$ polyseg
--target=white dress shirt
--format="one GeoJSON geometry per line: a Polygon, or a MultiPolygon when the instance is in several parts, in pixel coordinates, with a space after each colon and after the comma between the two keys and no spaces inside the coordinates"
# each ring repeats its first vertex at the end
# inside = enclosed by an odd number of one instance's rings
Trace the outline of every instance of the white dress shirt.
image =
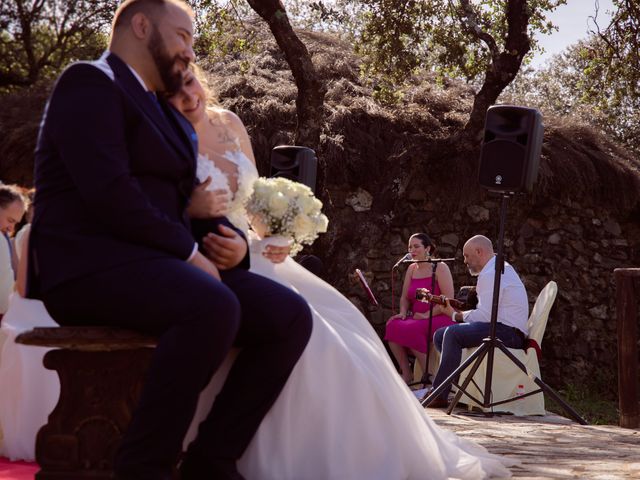
{"type": "MultiPolygon", "coordinates": [[[[528,298],[524,285],[513,267],[505,261],[504,266],[504,272],[501,276],[497,318],[497,322],[519,329],[526,335],[529,312],[528,298]]],[[[478,276],[476,288],[478,299],[477,309],[463,312],[464,321],[468,323],[479,322],[490,322],[493,299],[494,278],[496,257],[494,256],[485,265],[478,276]]]]}

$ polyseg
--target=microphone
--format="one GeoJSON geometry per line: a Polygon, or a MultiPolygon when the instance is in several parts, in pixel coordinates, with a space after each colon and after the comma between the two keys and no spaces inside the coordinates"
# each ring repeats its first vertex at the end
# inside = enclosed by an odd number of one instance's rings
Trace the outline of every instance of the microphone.
{"type": "Polygon", "coordinates": [[[456,261],[456,259],[454,258],[442,258],[428,257],[427,259],[423,260],[403,260],[402,263],[430,263],[434,264],[442,262],[449,262],[456,261]]]}
{"type": "Polygon", "coordinates": [[[407,253],[397,261],[395,265],[392,268],[392,270],[395,269],[401,264],[407,261],[411,260],[411,258],[412,258],[410,253],[407,253]]]}

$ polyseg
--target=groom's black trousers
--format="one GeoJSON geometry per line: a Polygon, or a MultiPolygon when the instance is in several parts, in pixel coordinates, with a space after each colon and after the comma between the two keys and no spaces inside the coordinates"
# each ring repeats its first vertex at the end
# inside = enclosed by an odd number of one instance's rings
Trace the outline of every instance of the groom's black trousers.
{"type": "Polygon", "coordinates": [[[275,401],[308,341],[311,330],[311,315],[307,303],[296,293],[264,277],[239,269],[223,272],[224,285],[186,262],[175,259],[160,258],[126,265],[61,285],[42,295],[46,307],[54,319],[64,325],[99,325],[119,326],[160,335],[139,404],[116,458],[116,473],[122,477],[143,480],[165,480],[182,447],[182,441],[194,414],[199,393],[206,385],[233,345],[242,347],[209,416],[201,423],[197,437],[188,449],[188,455],[201,465],[204,480],[209,459],[237,459],[242,455],[263,418],[275,401]]]}

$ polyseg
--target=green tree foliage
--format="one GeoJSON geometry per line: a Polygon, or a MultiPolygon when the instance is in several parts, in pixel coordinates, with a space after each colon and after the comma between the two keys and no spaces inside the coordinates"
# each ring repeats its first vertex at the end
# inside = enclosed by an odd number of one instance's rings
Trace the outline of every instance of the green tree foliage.
{"type": "Polygon", "coordinates": [[[590,104],[599,115],[601,125],[606,131],[640,154],[640,143],[638,139],[640,134],[640,5],[637,0],[613,0],[614,9],[610,22],[606,28],[600,29],[597,13],[594,18],[593,40],[582,44],[574,56],[583,66],[579,84],[582,102],[590,104]]]}
{"type": "MultiPolygon", "coordinates": [[[[444,76],[462,78],[477,84],[483,81],[487,71],[498,56],[508,48],[509,35],[515,35],[514,28],[524,28],[529,45],[523,44],[524,56],[537,49],[534,33],[550,33],[554,27],[545,18],[546,13],[565,3],[567,0],[529,0],[522,11],[526,17],[526,24],[515,24],[509,17],[510,10],[514,12],[518,2],[511,0],[434,0],[427,2],[416,0],[361,0],[369,9],[361,36],[362,42],[359,48],[369,58],[367,74],[385,77],[394,85],[409,76],[417,69],[430,69],[444,76]]],[[[506,51],[516,57],[523,52],[506,51]]]]}
{"type": "Polygon", "coordinates": [[[256,39],[256,32],[252,25],[252,17],[257,17],[246,0],[229,0],[225,1],[209,0],[187,0],[195,12],[195,29],[196,35],[194,45],[194,49],[200,62],[214,62],[228,55],[236,55],[246,52],[255,52],[258,47],[256,39]]]}
{"type": "Polygon", "coordinates": [[[441,79],[445,77],[463,78],[477,87],[474,102],[467,124],[457,136],[456,143],[463,149],[476,142],[482,130],[486,109],[494,103],[502,91],[513,81],[530,52],[537,48],[534,37],[535,33],[548,33],[555,27],[546,20],[546,14],[567,0],[432,0],[428,2],[420,0],[357,0],[364,11],[364,22],[361,28],[357,48],[365,59],[363,75],[372,81],[377,97],[384,101],[392,101],[398,98],[403,81],[419,70],[435,71],[441,79]]]}
{"type": "Polygon", "coordinates": [[[640,65],[640,4],[631,0],[613,0],[615,8],[607,25],[600,27],[599,22],[599,2],[595,0],[596,12],[592,20],[594,26],[588,38],[569,47],[562,53],[553,57],[546,66],[537,71],[529,70],[522,73],[505,94],[504,100],[524,103],[540,108],[543,113],[564,116],[569,115],[600,128],[610,136],[640,155],[640,65]]]}
{"type": "Polygon", "coordinates": [[[77,59],[94,58],[105,48],[108,28],[118,2],[117,0],[0,0],[0,91],[9,91],[13,89],[35,85],[39,81],[53,78],[70,62],[77,59]]]}
{"type": "Polygon", "coordinates": [[[595,53],[604,52],[607,48],[599,37],[593,36],[567,48],[563,53],[556,55],[542,68],[538,70],[528,69],[522,72],[509,88],[504,93],[502,100],[509,103],[525,104],[539,109],[545,115],[570,116],[599,128],[611,137],[635,152],[640,154],[640,97],[637,89],[620,87],[629,80],[622,77],[615,79],[607,79],[611,66],[600,58],[600,62],[595,62],[595,53]]]}
{"type": "Polygon", "coordinates": [[[286,0],[285,3],[293,24],[297,27],[309,30],[321,31],[334,34],[351,41],[359,37],[365,22],[365,16],[367,9],[365,4],[352,0],[334,0],[328,3],[322,1],[294,0],[286,0]]]}
{"type": "MultiPolygon", "coordinates": [[[[610,95],[602,100],[609,102],[623,101],[625,97],[640,97],[640,3],[636,0],[613,0],[614,10],[609,25],[603,30],[599,27],[598,12],[599,2],[596,0],[596,14],[593,19],[595,27],[593,33],[599,40],[583,45],[581,55],[588,63],[585,74],[594,79],[601,78],[601,85],[608,85],[607,91],[610,95]]],[[[586,94],[595,97],[599,96],[600,85],[594,85],[593,90],[585,90],[586,94]]]]}

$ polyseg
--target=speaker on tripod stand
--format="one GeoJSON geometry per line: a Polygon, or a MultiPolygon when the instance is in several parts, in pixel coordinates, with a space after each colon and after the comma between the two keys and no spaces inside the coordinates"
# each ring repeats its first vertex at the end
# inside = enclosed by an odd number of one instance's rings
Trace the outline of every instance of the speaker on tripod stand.
{"type": "Polygon", "coordinates": [[[539,111],[529,108],[505,105],[489,107],[486,116],[485,129],[480,157],[479,176],[479,184],[490,191],[512,193],[525,191],[530,193],[537,176],[543,137],[543,130],[542,117],[539,111]]]}
{"type": "Polygon", "coordinates": [[[481,186],[502,196],[497,254],[495,258],[495,265],[489,333],[489,337],[483,339],[477,349],[422,401],[423,406],[428,405],[437,400],[446,403],[439,396],[448,390],[451,385],[455,385],[458,390],[447,411],[449,415],[463,394],[475,400],[483,409],[489,409],[495,405],[506,403],[519,397],[493,402],[491,396],[495,349],[499,349],[510,361],[533,381],[539,388],[524,395],[528,396],[545,392],[564,408],[571,418],[582,424],[586,424],[585,420],[557,395],[557,393],[531,372],[503,343],[496,335],[501,278],[504,272],[504,239],[507,198],[518,192],[530,192],[537,177],[543,134],[542,117],[537,110],[518,106],[500,105],[489,108],[486,115],[485,128],[480,158],[479,175],[479,182],[481,186]],[[468,385],[486,357],[486,376],[482,400],[477,400],[467,390],[468,385]],[[471,366],[468,376],[458,384],[458,376],[471,366]]]}

